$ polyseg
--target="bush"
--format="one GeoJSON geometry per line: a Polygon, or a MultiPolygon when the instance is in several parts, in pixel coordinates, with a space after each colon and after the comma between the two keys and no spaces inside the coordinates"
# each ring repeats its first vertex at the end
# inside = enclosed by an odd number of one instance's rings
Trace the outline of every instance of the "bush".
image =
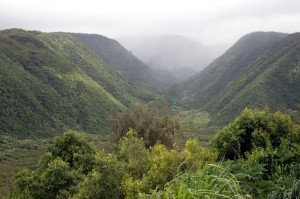
{"type": "Polygon", "coordinates": [[[79,187],[80,187],[78,195],[76,198],[94,198],[92,199],[98,198],[107,199],[120,198],[124,198],[124,196],[121,185],[122,181],[124,177],[124,165],[120,163],[115,155],[103,152],[99,152],[96,156],[96,161],[93,172],[89,173],[85,178],[79,187]]]}
{"type": "Polygon", "coordinates": [[[191,170],[191,169],[196,171],[203,168],[206,164],[216,162],[217,158],[217,156],[216,152],[215,152],[210,149],[206,147],[202,147],[198,141],[194,139],[190,140],[187,140],[185,144],[184,152],[185,160],[185,165],[186,169],[191,170]]]}
{"type": "Polygon", "coordinates": [[[211,143],[214,148],[216,148],[219,154],[219,157],[223,157],[230,159],[235,159],[239,158],[244,157],[246,152],[250,152],[254,146],[266,148],[269,142],[273,148],[280,146],[282,139],[288,139],[294,142],[299,142],[299,130],[294,130],[297,129],[296,124],[292,123],[291,118],[287,115],[280,113],[271,113],[254,109],[250,109],[246,108],[233,122],[219,131],[211,143]]]}
{"type": "Polygon", "coordinates": [[[14,198],[66,198],[74,195],[77,191],[76,187],[86,174],[92,171],[95,161],[95,147],[88,143],[79,133],[70,131],[61,136],[57,137],[54,145],[48,149],[48,152],[43,155],[40,160],[39,165],[36,171],[30,172],[27,170],[22,170],[14,177],[14,189],[11,195],[14,198]]]}
{"type": "Polygon", "coordinates": [[[153,147],[157,143],[163,144],[169,148],[173,147],[174,142],[173,139],[173,135],[179,132],[179,125],[178,120],[174,119],[171,115],[171,111],[168,105],[164,103],[163,107],[152,104],[147,108],[140,105],[132,109],[127,110],[126,112],[116,116],[110,118],[110,123],[115,133],[115,137],[116,141],[120,140],[121,138],[125,136],[127,132],[131,129],[137,133],[138,137],[143,138],[144,143],[147,148],[153,147]]]}

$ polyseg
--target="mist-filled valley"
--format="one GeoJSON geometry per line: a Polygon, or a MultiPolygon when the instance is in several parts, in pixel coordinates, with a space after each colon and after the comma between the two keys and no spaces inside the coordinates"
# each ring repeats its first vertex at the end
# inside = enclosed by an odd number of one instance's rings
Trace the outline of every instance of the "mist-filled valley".
{"type": "Polygon", "coordinates": [[[34,31],[14,28],[0,31],[0,179],[0,197],[7,198],[284,198],[299,198],[300,192],[300,33],[252,32],[240,37],[230,48],[223,44],[210,46],[185,36],[173,35],[139,36],[125,36],[114,39],[98,34],[34,31]]]}
{"type": "Polygon", "coordinates": [[[134,54],[138,58],[159,74],[158,75],[164,80],[166,84],[170,86],[183,81],[187,79],[204,68],[220,55],[224,53],[227,47],[223,45],[211,46],[204,46],[200,43],[192,39],[178,35],[159,35],[155,36],[125,36],[116,39],[134,54]]]}

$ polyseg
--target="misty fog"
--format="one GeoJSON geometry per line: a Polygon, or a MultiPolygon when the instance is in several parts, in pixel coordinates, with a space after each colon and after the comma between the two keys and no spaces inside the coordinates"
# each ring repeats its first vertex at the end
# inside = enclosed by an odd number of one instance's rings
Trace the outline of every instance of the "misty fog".
{"type": "Polygon", "coordinates": [[[119,42],[147,65],[167,79],[170,84],[178,83],[186,79],[200,71],[225,51],[228,46],[224,45],[204,46],[199,42],[181,35],[146,35],[141,36],[125,36],[117,38],[119,42]]]}

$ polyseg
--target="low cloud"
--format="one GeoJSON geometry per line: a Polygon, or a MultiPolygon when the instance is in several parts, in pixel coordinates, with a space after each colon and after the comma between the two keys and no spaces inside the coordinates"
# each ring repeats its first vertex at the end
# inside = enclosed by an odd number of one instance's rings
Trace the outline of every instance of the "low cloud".
{"type": "Polygon", "coordinates": [[[240,37],[247,33],[255,31],[271,31],[286,32],[290,33],[300,31],[300,1],[296,0],[267,0],[263,1],[255,0],[229,0],[225,1],[221,0],[212,0],[208,1],[200,0],[164,0],[160,1],[132,0],[125,1],[121,0],[100,1],[92,0],[79,0],[75,1],[67,0],[54,0],[50,1],[42,0],[25,0],[21,1],[13,0],[2,0],[0,10],[0,29],[15,28],[34,29],[48,32],[55,31],[64,31],[94,33],[105,35],[109,37],[117,37],[125,35],[148,34],[178,34],[187,36],[197,40],[204,44],[213,45],[219,43],[233,43],[240,37]]]}

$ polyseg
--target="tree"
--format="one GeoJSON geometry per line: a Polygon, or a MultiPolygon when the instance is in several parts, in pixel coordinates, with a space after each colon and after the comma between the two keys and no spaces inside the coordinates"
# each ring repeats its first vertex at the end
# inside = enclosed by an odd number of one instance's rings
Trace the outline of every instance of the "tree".
{"type": "Polygon", "coordinates": [[[38,168],[35,171],[31,172],[27,170],[22,170],[15,176],[14,181],[15,188],[12,194],[12,198],[43,198],[47,199],[62,198],[67,198],[74,195],[77,191],[77,186],[84,177],[91,172],[95,163],[95,157],[96,151],[94,146],[90,144],[77,132],[70,131],[56,138],[56,143],[41,157],[38,168]]]}
{"type": "Polygon", "coordinates": [[[79,194],[74,198],[84,199],[88,198],[95,199],[99,198],[103,199],[124,198],[124,194],[123,193],[121,184],[123,179],[124,173],[124,165],[119,162],[116,155],[102,152],[98,152],[96,156],[96,162],[93,171],[86,176],[83,181],[80,185],[79,194]]]}
{"type": "Polygon", "coordinates": [[[226,158],[233,159],[244,157],[245,152],[251,152],[253,146],[266,148],[269,144],[274,148],[278,148],[281,144],[283,139],[287,139],[295,143],[299,142],[299,131],[296,124],[292,123],[290,116],[278,112],[276,113],[272,113],[255,109],[251,109],[245,108],[241,113],[234,121],[227,126],[220,130],[212,141],[212,145],[218,150],[220,156],[225,156],[226,158]]]}
{"type": "Polygon", "coordinates": [[[52,156],[53,158],[60,157],[64,162],[68,163],[71,168],[78,170],[80,170],[85,174],[91,171],[93,167],[95,161],[95,157],[96,151],[95,147],[89,143],[86,139],[84,139],[82,135],[73,131],[67,131],[69,132],[65,132],[63,136],[58,136],[56,139],[56,144],[49,148],[49,152],[52,156]]]}
{"type": "Polygon", "coordinates": [[[131,109],[129,109],[125,112],[119,115],[110,118],[110,123],[115,133],[115,138],[117,142],[119,140],[131,129],[137,132],[138,137],[142,137],[147,148],[154,146],[156,143],[160,143],[170,148],[173,146],[173,135],[179,132],[179,122],[171,116],[171,111],[168,105],[165,102],[163,105],[151,104],[147,107],[144,107],[140,105],[131,109]]]}

